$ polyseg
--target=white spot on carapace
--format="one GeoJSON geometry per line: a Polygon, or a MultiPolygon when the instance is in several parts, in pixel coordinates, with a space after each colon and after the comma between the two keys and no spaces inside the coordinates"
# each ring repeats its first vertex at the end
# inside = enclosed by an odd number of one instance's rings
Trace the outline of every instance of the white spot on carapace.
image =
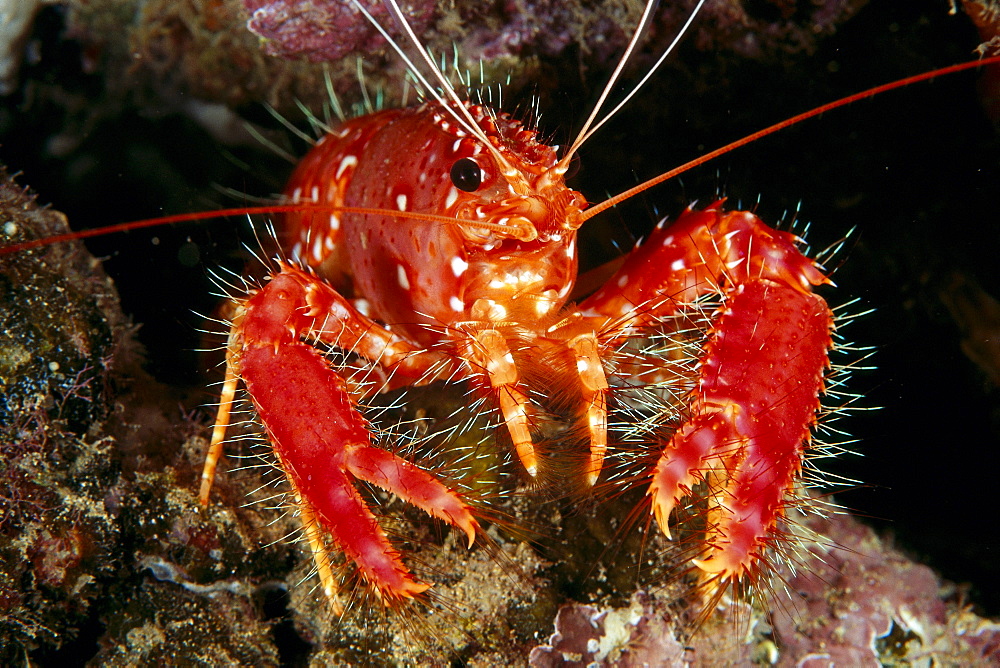
{"type": "Polygon", "coordinates": [[[332,231],[338,231],[340,228],[341,222],[339,218],[336,214],[331,214],[329,218],[329,229],[332,231]]]}
{"type": "Polygon", "coordinates": [[[358,311],[358,312],[367,317],[370,316],[371,306],[369,301],[364,299],[356,299],[352,301],[354,306],[358,311]]]}
{"type": "Polygon", "coordinates": [[[402,289],[406,290],[410,290],[410,285],[406,271],[402,264],[397,264],[397,279],[399,284],[402,289]]]}
{"type": "Polygon", "coordinates": [[[313,240],[311,251],[311,258],[314,263],[319,263],[324,258],[325,254],[323,250],[323,243],[325,235],[317,235],[313,240]]]}
{"type": "Polygon", "coordinates": [[[682,258],[673,261],[670,266],[671,271],[678,272],[684,270],[686,266],[686,261],[682,258]]]}
{"type": "Polygon", "coordinates": [[[302,253],[303,247],[301,241],[295,243],[291,250],[291,259],[297,263],[302,261],[302,253]]]}
{"type": "Polygon", "coordinates": [[[462,143],[462,139],[457,139],[453,144],[451,149],[453,153],[458,153],[462,143]]]}
{"type": "Polygon", "coordinates": [[[450,264],[451,268],[456,278],[462,276],[468,268],[469,264],[462,258],[458,256],[452,258],[450,264]]]}
{"type": "Polygon", "coordinates": [[[552,309],[559,296],[556,290],[549,289],[540,294],[535,304],[535,308],[536,314],[540,317],[547,315],[552,309]]]}
{"type": "Polygon", "coordinates": [[[575,239],[571,239],[566,248],[566,256],[571,259],[575,256],[575,239]]]}
{"type": "Polygon", "coordinates": [[[449,301],[451,308],[456,312],[463,312],[465,308],[464,303],[456,296],[452,296],[449,301]]]}
{"type": "Polygon", "coordinates": [[[396,197],[396,202],[397,208],[401,211],[407,211],[407,196],[404,194],[398,194],[396,197]]]}
{"type": "Polygon", "coordinates": [[[318,186],[313,186],[311,190],[311,195],[313,203],[314,202],[318,202],[319,200],[319,190],[318,186]]]}
{"type": "Polygon", "coordinates": [[[514,364],[514,359],[511,353],[507,352],[503,357],[504,362],[511,366],[515,365],[514,364]]]}
{"type": "Polygon", "coordinates": [[[488,317],[493,321],[499,321],[507,319],[507,311],[505,307],[493,300],[486,300],[489,308],[488,317]]]}
{"type": "Polygon", "coordinates": [[[662,244],[663,246],[667,246],[671,245],[674,241],[675,238],[674,235],[668,235],[663,239],[662,244]]]}
{"type": "Polygon", "coordinates": [[[425,172],[421,172],[418,178],[418,182],[421,184],[425,183],[427,179],[427,173],[425,172]]]}
{"type": "Polygon", "coordinates": [[[617,287],[621,288],[628,284],[629,279],[627,275],[622,275],[616,282],[617,287]]]}
{"type": "Polygon", "coordinates": [[[577,360],[577,370],[580,375],[586,374],[590,368],[590,364],[588,360],[581,358],[577,360]]]}
{"type": "Polygon", "coordinates": [[[532,284],[540,282],[543,280],[543,276],[536,271],[524,270],[519,273],[519,280],[523,283],[528,284],[532,284]]]}
{"type": "Polygon", "coordinates": [[[302,191],[301,188],[295,188],[292,194],[292,199],[293,203],[299,203],[301,199],[301,195],[302,191]]]}
{"type": "Polygon", "coordinates": [[[350,168],[352,168],[357,165],[358,161],[356,156],[352,155],[348,155],[343,157],[335,174],[335,179],[340,179],[345,171],[350,168]]]}

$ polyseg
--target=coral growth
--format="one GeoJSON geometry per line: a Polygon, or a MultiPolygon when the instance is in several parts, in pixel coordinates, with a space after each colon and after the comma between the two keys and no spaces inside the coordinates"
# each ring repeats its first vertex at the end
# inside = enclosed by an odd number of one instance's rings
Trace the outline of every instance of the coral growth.
{"type": "MultiPolygon", "coordinates": [[[[356,5],[340,0],[311,0],[304,2],[281,0],[243,0],[244,6],[251,16],[247,24],[249,30],[264,39],[264,51],[270,55],[289,58],[304,57],[314,62],[334,61],[352,53],[362,53],[384,48],[388,45],[356,5]]],[[[420,34],[427,28],[434,16],[435,4],[433,0],[401,3],[408,23],[420,34]]],[[[367,0],[359,4],[383,25],[393,26],[386,7],[382,2],[367,0]]]]}
{"type": "MultiPolygon", "coordinates": [[[[29,258],[17,261],[4,257],[0,279],[0,323],[4,336],[0,341],[0,423],[13,426],[25,415],[38,415],[42,419],[63,419],[77,430],[84,430],[91,420],[100,417],[106,409],[102,400],[107,391],[108,365],[114,342],[113,330],[122,324],[107,314],[115,309],[117,297],[109,279],[100,273],[97,262],[78,246],[56,247],[32,251],[29,258]]],[[[37,205],[29,192],[16,184],[4,169],[0,169],[0,209],[4,212],[2,232],[5,241],[16,242],[69,231],[62,214],[37,205]]]]}
{"type": "Polygon", "coordinates": [[[594,665],[636,666],[735,665],[758,663],[788,666],[949,665],[991,665],[999,659],[1000,626],[943,600],[941,583],[931,570],[905,558],[876,537],[872,531],[847,516],[835,516],[827,520],[809,522],[825,539],[811,548],[816,558],[804,563],[795,575],[784,570],[779,576],[786,586],[775,587],[767,615],[744,604],[730,603],[690,637],[682,635],[685,627],[672,596],[663,590],[636,593],[626,607],[599,606],[571,603],[561,608],[555,620],[555,634],[529,654],[531,665],[537,668],[594,665]]]}

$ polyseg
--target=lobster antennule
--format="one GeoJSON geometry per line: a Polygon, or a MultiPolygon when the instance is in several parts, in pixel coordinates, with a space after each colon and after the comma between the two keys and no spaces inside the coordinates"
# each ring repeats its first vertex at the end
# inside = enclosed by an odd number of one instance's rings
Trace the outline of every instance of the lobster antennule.
{"type": "Polygon", "coordinates": [[[385,0],[387,8],[403,30],[410,43],[416,48],[422,61],[428,64],[433,76],[440,84],[444,97],[431,85],[398,43],[394,40],[358,0],[351,0],[352,4],[357,8],[397,53],[406,64],[409,70],[430,96],[467,132],[478,139],[502,167],[505,174],[512,175],[517,171],[506,158],[490,141],[459,97],[451,83],[438,68],[415,34],[396,0],[385,0]]]}

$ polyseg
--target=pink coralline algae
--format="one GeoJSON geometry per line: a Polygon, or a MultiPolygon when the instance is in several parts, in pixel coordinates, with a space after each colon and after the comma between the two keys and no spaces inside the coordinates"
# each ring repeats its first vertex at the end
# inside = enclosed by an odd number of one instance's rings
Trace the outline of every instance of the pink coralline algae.
{"type": "Polygon", "coordinates": [[[930,665],[996,665],[1000,655],[1000,624],[977,616],[968,608],[948,599],[948,590],[930,568],[908,560],[876,537],[872,530],[844,515],[835,515],[827,519],[812,518],[806,522],[824,538],[812,546],[813,558],[803,561],[800,573],[779,571],[768,615],[743,603],[727,603],[692,633],[685,630],[684,616],[666,590],[638,591],[624,608],[570,602],[561,608],[555,620],[555,633],[529,653],[532,668],[582,668],[586,666],[629,666],[746,665],[767,663],[799,668],[823,668],[831,666],[930,665]],[[751,633],[734,633],[734,628],[744,628],[751,633]]]}
{"type": "MultiPolygon", "coordinates": [[[[369,21],[354,3],[341,0],[309,0],[302,2],[295,0],[243,0],[244,7],[252,15],[247,25],[251,31],[264,39],[264,49],[269,55],[285,57],[304,57],[313,62],[333,61],[353,52],[363,52],[383,47],[386,43],[369,21]]],[[[402,4],[403,10],[410,25],[419,33],[426,29],[435,13],[435,0],[424,0],[402,4]]],[[[382,26],[393,26],[393,21],[383,3],[376,0],[364,0],[360,3],[382,26]]]]}

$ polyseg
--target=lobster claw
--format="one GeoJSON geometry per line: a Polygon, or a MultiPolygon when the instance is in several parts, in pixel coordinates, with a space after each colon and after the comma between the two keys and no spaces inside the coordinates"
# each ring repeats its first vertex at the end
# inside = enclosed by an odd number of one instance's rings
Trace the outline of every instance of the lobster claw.
{"type": "MultiPolygon", "coordinates": [[[[391,493],[464,532],[471,547],[480,528],[467,502],[432,474],[399,456],[370,444],[373,436],[353,403],[345,382],[313,346],[299,339],[320,331],[315,315],[320,292],[330,299],[338,297],[329,286],[317,284],[314,276],[284,265],[281,272],[239,307],[229,345],[227,385],[234,386],[238,378],[242,379],[295,495],[325,592],[335,602],[337,590],[325,537],[352,562],[381,599],[400,602],[425,592],[431,584],[418,582],[405,565],[354,484],[359,479],[391,493]]],[[[224,432],[229,408],[223,400],[216,432],[224,432]]],[[[337,331],[352,331],[345,322],[336,324],[337,331]]],[[[364,317],[347,311],[346,318],[364,317]]],[[[210,482],[209,457],[205,465],[210,482]]],[[[232,396],[233,386],[223,396],[232,396]]]]}
{"type": "Polygon", "coordinates": [[[647,495],[659,526],[670,538],[669,517],[674,508],[685,499],[704,506],[706,521],[704,558],[692,561],[716,587],[726,586],[765,562],[764,555],[778,541],[785,510],[795,497],[795,487],[823,389],[834,317],[826,302],[810,288],[829,281],[814,262],[797,249],[794,235],[772,229],[749,212],[723,212],[720,202],[702,211],[687,211],[671,227],[660,226],[607,283],[620,289],[602,289],[581,306],[593,313],[633,313],[624,319],[630,326],[667,324],[671,315],[707,294],[717,293],[723,301],[703,349],[697,381],[688,399],[688,419],[668,437],[656,443],[661,455],[650,472],[651,482],[647,495]],[[644,295],[663,295],[654,303],[644,295]]]}

